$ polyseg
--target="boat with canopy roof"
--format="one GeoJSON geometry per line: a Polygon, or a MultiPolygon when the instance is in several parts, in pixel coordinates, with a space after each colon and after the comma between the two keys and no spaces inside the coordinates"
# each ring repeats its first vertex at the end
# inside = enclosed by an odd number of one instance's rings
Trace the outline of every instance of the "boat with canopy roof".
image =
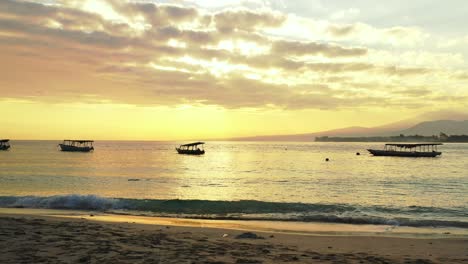
{"type": "Polygon", "coordinates": [[[177,148],[176,149],[179,154],[196,155],[201,155],[205,154],[205,151],[203,147],[205,143],[203,142],[195,142],[193,143],[185,144],[181,145],[177,148]]]}
{"type": "Polygon", "coordinates": [[[0,139],[0,150],[8,150],[10,148],[9,139],[0,139]]]}
{"type": "Polygon", "coordinates": [[[387,156],[410,157],[434,157],[438,156],[443,153],[437,150],[437,146],[442,145],[442,143],[430,143],[408,144],[403,143],[399,144],[392,143],[390,144],[385,144],[385,148],[383,150],[367,149],[371,154],[375,156],[387,156]]]}
{"type": "Polygon", "coordinates": [[[59,144],[61,151],[78,152],[89,152],[94,150],[93,143],[95,141],[89,140],[64,140],[62,144],[59,144]]]}

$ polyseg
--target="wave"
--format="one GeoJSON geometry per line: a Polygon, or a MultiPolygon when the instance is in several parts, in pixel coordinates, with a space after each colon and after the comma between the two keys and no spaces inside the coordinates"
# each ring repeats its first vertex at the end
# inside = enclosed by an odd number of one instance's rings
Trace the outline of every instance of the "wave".
{"type": "Polygon", "coordinates": [[[316,204],[298,203],[268,202],[252,200],[228,201],[194,200],[183,200],[175,199],[171,200],[151,199],[106,198],[94,195],[58,195],[49,197],[29,196],[0,196],[0,207],[33,208],[62,209],[107,211],[108,212],[132,214],[148,214],[158,216],[169,216],[204,219],[245,220],[292,221],[359,224],[394,225],[420,227],[451,227],[468,228],[468,208],[444,208],[413,206],[405,207],[368,206],[341,204],[316,204]]]}
{"type": "Polygon", "coordinates": [[[58,209],[92,210],[109,210],[118,207],[119,199],[105,198],[94,195],[58,195],[56,196],[45,197],[31,196],[0,196],[0,206],[4,207],[27,208],[35,208],[58,209]]]}

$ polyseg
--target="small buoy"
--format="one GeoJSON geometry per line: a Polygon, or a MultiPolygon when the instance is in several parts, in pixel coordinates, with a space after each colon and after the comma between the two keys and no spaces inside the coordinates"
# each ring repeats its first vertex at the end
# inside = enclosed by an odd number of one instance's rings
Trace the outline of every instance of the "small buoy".
{"type": "Polygon", "coordinates": [[[329,160],[329,158],[327,158],[324,160],[328,162],[329,160]]]}
{"type": "Polygon", "coordinates": [[[360,152],[358,152],[355,154],[359,156],[360,154],[360,152]]]}

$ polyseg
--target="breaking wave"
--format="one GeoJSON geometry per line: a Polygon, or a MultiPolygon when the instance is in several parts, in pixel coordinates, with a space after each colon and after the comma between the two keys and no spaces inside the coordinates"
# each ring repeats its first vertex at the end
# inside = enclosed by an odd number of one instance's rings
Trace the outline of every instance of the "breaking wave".
{"type": "Polygon", "coordinates": [[[411,206],[402,208],[379,206],[359,206],[343,204],[317,204],[295,203],[267,202],[251,200],[229,201],[194,200],[177,200],[106,198],[94,195],[58,195],[49,197],[29,196],[0,196],[0,207],[29,208],[62,209],[89,210],[131,214],[144,214],[156,216],[167,216],[188,218],[211,219],[287,221],[314,222],[361,224],[410,226],[417,227],[449,227],[468,228],[468,208],[444,208],[411,206]]]}

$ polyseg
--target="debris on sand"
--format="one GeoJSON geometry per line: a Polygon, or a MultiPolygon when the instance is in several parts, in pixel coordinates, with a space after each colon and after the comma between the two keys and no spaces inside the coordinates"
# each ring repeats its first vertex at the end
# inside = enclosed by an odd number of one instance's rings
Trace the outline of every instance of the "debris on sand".
{"type": "Polygon", "coordinates": [[[256,234],[251,232],[247,232],[236,236],[235,238],[238,239],[264,239],[264,237],[260,236],[259,236],[256,234]]]}

